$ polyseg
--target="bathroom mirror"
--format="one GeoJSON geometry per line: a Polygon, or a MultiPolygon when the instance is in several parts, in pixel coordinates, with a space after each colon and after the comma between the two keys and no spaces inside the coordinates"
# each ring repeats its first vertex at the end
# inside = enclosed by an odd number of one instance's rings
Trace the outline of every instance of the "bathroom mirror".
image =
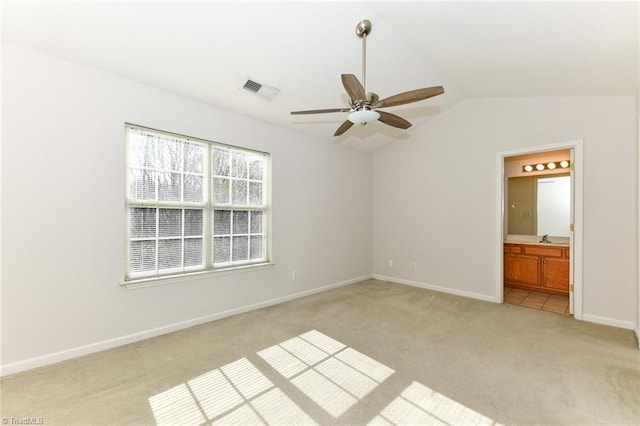
{"type": "Polygon", "coordinates": [[[571,211],[571,182],[569,174],[560,174],[556,175],[547,175],[516,177],[508,178],[508,234],[525,235],[543,235],[568,237],[570,233],[571,211]]]}

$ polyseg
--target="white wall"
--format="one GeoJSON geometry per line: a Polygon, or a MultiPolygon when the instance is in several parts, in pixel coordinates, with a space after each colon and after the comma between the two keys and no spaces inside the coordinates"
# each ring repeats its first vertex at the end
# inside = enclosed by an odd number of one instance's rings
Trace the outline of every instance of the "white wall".
{"type": "Polygon", "coordinates": [[[374,154],[374,244],[373,275],[391,277],[403,281],[493,301],[497,276],[495,243],[496,209],[496,157],[498,152],[584,139],[584,170],[583,319],[612,324],[632,329],[636,320],[637,280],[637,204],[638,194],[637,165],[636,110],[634,97],[574,98],[488,98],[463,101],[421,127],[413,130],[409,141],[392,145],[374,154]],[[388,259],[394,259],[394,267],[388,267],[388,259]],[[411,261],[417,263],[415,272],[410,266],[411,261]]]}
{"type": "Polygon", "coordinates": [[[3,45],[2,58],[2,195],[2,363],[6,374],[145,337],[145,332],[156,333],[248,307],[368,276],[371,272],[371,232],[372,226],[371,155],[314,139],[124,79],[9,45],[3,45]],[[119,285],[123,278],[124,234],[124,122],[270,152],[273,169],[273,241],[274,267],[142,289],[128,290],[119,285]],[[299,280],[291,281],[291,270],[299,270],[299,280]]]}

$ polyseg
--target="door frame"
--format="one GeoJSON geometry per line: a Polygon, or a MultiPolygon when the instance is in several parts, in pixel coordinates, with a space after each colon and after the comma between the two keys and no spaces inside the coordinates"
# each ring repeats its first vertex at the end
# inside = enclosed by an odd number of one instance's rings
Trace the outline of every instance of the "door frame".
{"type": "Polygon", "coordinates": [[[495,250],[496,260],[496,278],[494,298],[497,303],[503,303],[504,299],[503,284],[503,259],[504,225],[505,186],[504,181],[504,161],[505,157],[559,150],[564,149],[570,149],[572,154],[571,174],[572,178],[572,209],[574,230],[570,234],[570,282],[574,289],[570,294],[570,301],[574,318],[582,320],[583,282],[582,269],[583,261],[583,171],[583,139],[564,142],[497,152],[496,168],[496,246],[495,250]]]}

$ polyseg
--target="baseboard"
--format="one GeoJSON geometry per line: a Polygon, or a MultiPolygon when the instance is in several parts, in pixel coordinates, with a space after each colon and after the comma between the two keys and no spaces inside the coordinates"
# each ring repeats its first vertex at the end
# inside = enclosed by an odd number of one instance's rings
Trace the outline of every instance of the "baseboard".
{"type": "MultiPolygon", "coordinates": [[[[378,280],[385,281],[412,286],[445,293],[466,297],[485,301],[498,303],[494,297],[492,296],[454,289],[413,281],[392,277],[373,274],[373,278],[378,280]]],[[[583,313],[582,320],[585,321],[624,329],[633,330],[636,335],[636,339],[640,342],[640,337],[635,329],[633,322],[592,315],[583,313]]]]}
{"type": "Polygon", "coordinates": [[[373,274],[373,278],[378,280],[407,285],[449,294],[471,298],[491,302],[496,302],[495,296],[482,294],[444,287],[404,279],[373,274]]]}
{"type": "Polygon", "coordinates": [[[630,321],[626,321],[604,317],[583,313],[582,320],[585,321],[604,325],[631,330],[634,330],[634,324],[630,321]]]}
{"type": "Polygon", "coordinates": [[[0,377],[6,376],[68,360],[93,353],[125,345],[209,322],[282,303],[326,291],[372,278],[372,274],[359,277],[276,298],[257,303],[236,308],[188,320],[124,336],[98,342],[20,361],[0,366],[0,377]]]}

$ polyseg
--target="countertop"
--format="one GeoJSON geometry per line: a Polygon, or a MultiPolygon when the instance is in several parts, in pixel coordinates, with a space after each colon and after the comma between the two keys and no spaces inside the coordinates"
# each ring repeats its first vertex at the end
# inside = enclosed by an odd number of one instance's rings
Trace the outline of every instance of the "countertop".
{"type": "Polygon", "coordinates": [[[508,244],[518,244],[533,245],[553,247],[570,247],[569,237],[548,237],[551,243],[542,243],[539,241],[543,238],[541,236],[527,235],[518,235],[510,234],[504,239],[503,243],[508,244]]]}
{"type": "Polygon", "coordinates": [[[531,241],[513,240],[505,240],[504,243],[507,244],[514,244],[533,245],[549,247],[569,247],[569,243],[562,242],[556,243],[557,242],[548,243],[544,243],[531,241]]]}

